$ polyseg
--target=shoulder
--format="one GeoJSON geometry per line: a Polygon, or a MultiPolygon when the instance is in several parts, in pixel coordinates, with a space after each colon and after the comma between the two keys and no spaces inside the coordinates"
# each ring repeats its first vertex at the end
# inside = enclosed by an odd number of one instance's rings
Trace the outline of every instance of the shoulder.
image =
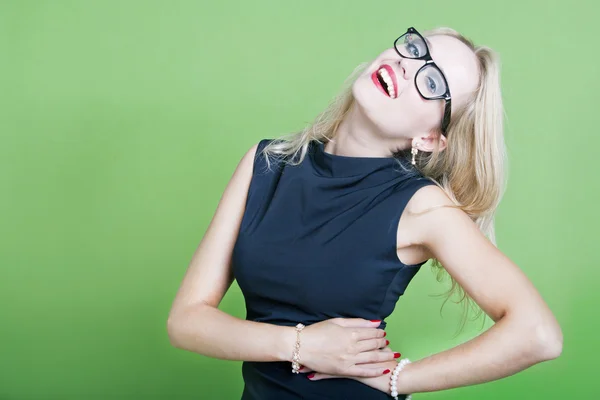
{"type": "Polygon", "coordinates": [[[417,190],[406,205],[405,229],[410,232],[411,243],[422,245],[431,250],[443,243],[447,242],[449,238],[464,237],[468,234],[478,234],[479,229],[473,221],[464,211],[457,207],[453,201],[443,189],[434,184],[422,187],[417,190]]]}
{"type": "Polygon", "coordinates": [[[257,163],[257,158],[262,154],[262,150],[271,139],[262,139],[256,143],[250,146],[250,147],[244,154],[238,164],[234,172],[233,176],[233,180],[237,182],[244,182],[244,186],[249,186],[250,182],[255,171],[254,170],[257,163]]]}
{"type": "Polygon", "coordinates": [[[259,149],[262,141],[252,145],[245,153],[239,163],[238,168],[240,167],[246,170],[252,171],[255,159],[259,153],[259,149]]]}
{"type": "Polygon", "coordinates": [[[261,139],[256,143],[251,146],[246,152],[242,158],[240,162],[245,167],[251,170],[257,158],[262,155],[263,150],[269,143],[273,141],[273,139],[261,139]]]}
{"type": "Polygon", "coordinates": [[[427,184],[417,189],[408,202],[406,207],[408,214],[419,213],[436,206],[443,205],[452,205],[454,204],[445,191],[433,183],[434,184],[427,184]]]}

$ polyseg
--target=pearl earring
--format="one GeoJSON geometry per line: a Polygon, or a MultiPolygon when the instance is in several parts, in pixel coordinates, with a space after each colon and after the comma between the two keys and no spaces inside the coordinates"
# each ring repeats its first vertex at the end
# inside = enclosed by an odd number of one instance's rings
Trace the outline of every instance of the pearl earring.
{"type": "Polygon", "coordinates": [[[412,149],[411,150],[412,158],[412,162],[411,160],[412,165],[416,165],[415,155],[416,156],[418,152],[418,149],[413,145],[412,149]]]}

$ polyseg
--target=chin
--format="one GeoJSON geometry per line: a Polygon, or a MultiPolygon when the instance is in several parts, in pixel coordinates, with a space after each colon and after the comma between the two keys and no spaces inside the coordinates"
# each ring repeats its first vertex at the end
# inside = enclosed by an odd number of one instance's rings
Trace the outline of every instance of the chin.
{"type": "Polygon", "coordinates": [[[370,88],[364,81],[358,80],[352,85],[352,93],[357,107],[360,111],[377,129],[380,134],[387,138],[401,138],[405,136],[398,132],[403,132],[405,127],[402,120],[398,120],[398,110],[394,111],[394,107],[375,89],[370,88]]]}

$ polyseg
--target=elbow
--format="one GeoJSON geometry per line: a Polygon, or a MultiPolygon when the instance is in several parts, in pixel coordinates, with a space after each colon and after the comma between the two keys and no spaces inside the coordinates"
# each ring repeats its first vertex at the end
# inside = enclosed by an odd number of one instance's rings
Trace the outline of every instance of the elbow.
{"type": "Polygon", "coordinates": [[[170,344],[176,348],[191,351],[200,352],[198,347],[203,341],[202,336],[205,329],[201,329],[201,324],[198,324],[197,321],[201,321],[205,320],[203,308],[200,304],[199,306],[189,306],[179,307],[172,309],[167,319],[166,326],[167,333],[170,344]],[[191,322],[196,321],[196,324],[191,322]]]}
{"type": "Polygon", "coordinates": [[[166,326],[167,334],[169,341],[172,346],[176,348],[182,349],[184,348],[183,344],[181,340],[181,335],[179,334],[181,330],[181,325],[180,320],[175,314],[170,314],[167,320],[166,326]]]}
{"type": "Polygon", "coordinates": [[[535,330],[535,334],[537,346],[537,354],[541,361],[546,361],[558,358],[562,354],[563,342],[563,336],[562,331],[559,325],[556,323],[550,326],[546,325],[537,326],[535,330]]]}
{"type": "Polygon", "coordinates": [[[178,345],[176,331],[177,331],[175,319],[171,316],[169,316],[167,320],[166,328],[167,330],[167,334],[170,344],[175,347],[179,347],[178,345]]]}

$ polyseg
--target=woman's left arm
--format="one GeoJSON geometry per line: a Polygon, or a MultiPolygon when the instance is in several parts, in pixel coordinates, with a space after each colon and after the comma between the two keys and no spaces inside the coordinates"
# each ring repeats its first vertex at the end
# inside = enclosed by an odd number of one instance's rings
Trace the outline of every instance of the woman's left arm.
{"type": "MultiPolygon", "coordinates": [[[[404,227],[411,232],[412,242],[426,247],[430,252],[495,323],[491,328],[473,339],[447,350],[410,363],[399,374],[397,383],[398,393],[430,392],[482,383],[510,376],[535,364],[556,358],[561,354],[563,338],[560,326],[541,296],[521,269],[491,243],[481,232],[477,226],[462,210],[444,207],[418,215],[402,215],[404,227]]],[[[413,212],[418,212],[437,204],[452,204],[444,192],[436,186],[426,186],[415,193],[406,208],[413,212]]],[[[389,393],[389,374],[375,378],[352,378],[389,393]]],[[[327,378],[317,373],[315,379],[327,378]]]]}

